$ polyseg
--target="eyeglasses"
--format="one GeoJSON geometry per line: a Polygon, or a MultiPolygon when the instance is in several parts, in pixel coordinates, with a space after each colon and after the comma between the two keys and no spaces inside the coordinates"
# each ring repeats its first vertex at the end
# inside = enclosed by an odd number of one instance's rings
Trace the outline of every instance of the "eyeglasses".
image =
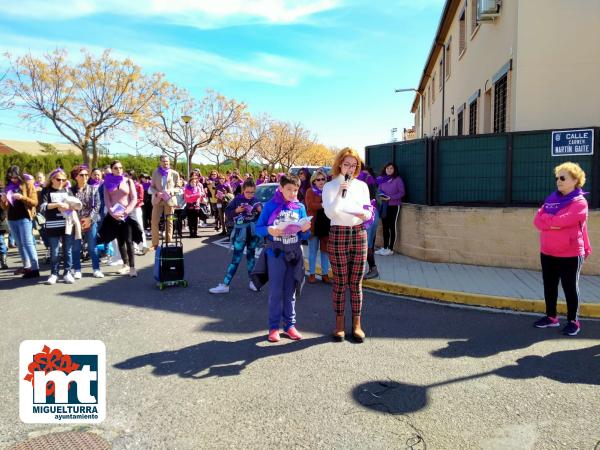
{"type": "Polygon", "coordinates": [[[55,181],[61,182],[65,182],[67,181],[66,178],[54,178],[55,181]]]}
{"type": "Polygon", "coordinates": [[[88,177],[90,176],[86,173],[81,173],[77,175],[79,176],[77,177],[88,177]]]}
{"type": "Polygon", "coordinates": [[[566,177],[564,176],[558,176],[560,177],[556,177],[556,181],[560,181],[559,180],[564,182],[565,180],[566,182],[566,177]]]}
{"type": "Polygon", "coordinates": [[[325,181],[325,178],[315,178],[314,182],[315,180],[315,182],[320,181],[325,181]]]}
{"type": "Polygon", "coordinates": [[[344,163],[341,165],[347,168],[353,169],[357,168],[357,164],[354,164],[344,163]]]}

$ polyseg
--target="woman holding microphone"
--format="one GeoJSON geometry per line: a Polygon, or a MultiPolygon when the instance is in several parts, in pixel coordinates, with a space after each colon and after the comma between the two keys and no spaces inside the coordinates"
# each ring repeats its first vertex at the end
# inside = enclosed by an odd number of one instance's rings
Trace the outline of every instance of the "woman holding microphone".
{"type": "Polygon", "coordinates": [[[343,341],[345,334],[345,290],[350,289],[352,313],[352,336],[358,342],[363,342],[366,336],[361,327],[362,295],[362,280],[367,254],[367,233],[362,223],[371,220],[369,189],[366,183],[355,178],[361,173],[361,161],[357,151],[345,147],[336,155],[332,168],[332,180],[324,185],[322,196],[323,207],[331,222],[328,247],[333,274],[333,305],[336,316],[336,326],[332,337],[339,342],[343,341]]]}

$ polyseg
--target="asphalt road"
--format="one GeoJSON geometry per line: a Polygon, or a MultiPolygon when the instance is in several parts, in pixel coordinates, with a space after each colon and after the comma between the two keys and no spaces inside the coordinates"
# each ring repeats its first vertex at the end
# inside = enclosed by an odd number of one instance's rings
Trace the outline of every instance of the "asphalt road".
{"type": "Polygon", "coordinates": [[[203,238],[185,241],[188,288],[156,289],[152,276],[152,254],[138,259],[139,278],[131,279],[113,274],[101,280],[91,278],[91,269],[77,284],[46,286],[14,278],[6,270],[0,274],[0,402],[0,448],[40,434],[81,427],[21,424],[18,412],[18,351],[20,342],[27,339],[100,339],[107,345],[108,415],[102,424],[86,427],[109,441],[115,449],[269,448],[460,449],[600,449],[600,321],[582,321],[582,333],[574,338],[563,337],[558,329],[540,330],[531,327],[533,316],[457,308],[366,292],[363,323],[369,339],[363,344],[331,342],[328,336],[334,324],[328,285],[307,286],[297,304],[298,328],[306,337],[297,343],[284,339],[276,345],[266,342],[267,322],[266,292],[249,292],[244,262],[229,295],[211,295],[206,290],[221,281],[230,255],[224,248],[210,244],[210,231],[203,230],[203,238]]]}

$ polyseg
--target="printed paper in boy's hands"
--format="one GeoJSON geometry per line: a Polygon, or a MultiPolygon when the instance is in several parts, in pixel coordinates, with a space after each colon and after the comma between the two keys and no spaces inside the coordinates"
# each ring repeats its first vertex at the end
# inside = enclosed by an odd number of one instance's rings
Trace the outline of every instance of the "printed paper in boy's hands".
{"type": "Polygon", "coordinates": [[[110,211],[114,214],[122,214],[124,213],[126,208],[121,204],[119,203],[115,203],[110,209],[110,211]]]}
{"type": "Polygon", "coordinates": [[[290,235],[298,233],[302,228],[304,226],[312,220],[312,216],[308,216],[300,219],[298,221],[290,222],[280,222],[273,226],[277,229],[282,230],[285,235],[290,235]]]}

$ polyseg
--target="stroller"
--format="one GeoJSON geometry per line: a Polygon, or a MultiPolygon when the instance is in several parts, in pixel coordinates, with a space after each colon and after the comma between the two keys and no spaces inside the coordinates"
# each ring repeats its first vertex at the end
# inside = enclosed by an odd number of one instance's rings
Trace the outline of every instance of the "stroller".
{"type": "Polygon", "coordinates": [[[174,242],[170,243],[166,243],[166,229],[161,241],[160,247],[156,248],[154,270],[154,277],[157,282],[157,287],[161,290],[168,286],[180,286],[187,287],[188,283],[184,278],[184,259],[181,233],[180,228],[176,226],[177,217],[173,214],[165,216],[165,220],[173,222],[173,236],[174,242]]]}

